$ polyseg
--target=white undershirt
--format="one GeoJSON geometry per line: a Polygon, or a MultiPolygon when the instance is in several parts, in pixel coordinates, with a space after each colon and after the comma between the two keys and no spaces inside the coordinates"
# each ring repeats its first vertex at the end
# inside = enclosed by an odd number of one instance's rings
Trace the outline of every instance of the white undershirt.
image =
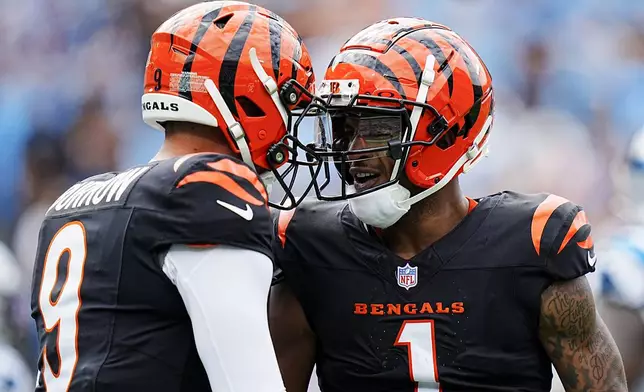
{"type": "Polygon", "coordinates": [[[173,245],[163,260],[163,271],[178,288],[192,322],[194,336],[198,352],[208,376],[213,392],[276,392],[285,391],[269,332],[267,310],[267,302],[273,271],[272,261],[265,255],[255,251],[227,246],[218,246],[210,248],[193,248],[183,245],[173,245]]]}

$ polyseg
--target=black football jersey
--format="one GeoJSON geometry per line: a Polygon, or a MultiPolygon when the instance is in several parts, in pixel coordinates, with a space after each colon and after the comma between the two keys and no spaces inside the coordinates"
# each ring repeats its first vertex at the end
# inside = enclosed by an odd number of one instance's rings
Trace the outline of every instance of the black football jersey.
{"type": "Polygon", "coordinates": [[[267,205],[266,191],[256,175],[240,161],[218,154],[200,154],[150,163],[118,173],[110,173],[92,177],[71,187],[48,210],[41,228],[33,278],[31,305],[39,336],[40,348],[38,384],[35,391],[193,392],[210,391],[209,383],[195,346],[191,323],[179,292],[162,270],[161,259],[172,244],[181,244],[198,246],[227,245],[259,251],[271,258],[272,223],[267,205]]]}
{"type": "Polygon", "coordinates": [[[549,392],[552,376],[551,363],[538,338],[541,293],[554,281],[573,279],[594,270],[595,258],[589,224],[581,207],[554,195],[527,195],[505,192],[477,200],[478,204],[455,229],[413,258],[405,260],[388,250],[375,234],[352,214],[346,203],[305,203],[293,213],[281,213],[276,227],[274,251],[282,282],[293,289],[317,338],[317,369],[320,385],[324,392],[356,391],[387,392],[472,391],[549,392]]]}

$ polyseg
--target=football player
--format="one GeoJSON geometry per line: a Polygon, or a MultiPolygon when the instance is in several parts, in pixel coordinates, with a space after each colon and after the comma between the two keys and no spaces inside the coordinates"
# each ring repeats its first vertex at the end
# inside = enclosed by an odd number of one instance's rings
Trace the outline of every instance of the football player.
{"type": "Polygon", "coordinates": [[[641,354],[644,350],[644,189],[644,129],[636,133],[629,146],[627,157],[627,171],[625,192],[627,207],[622,211],[625,215],[623,223],[603,245],[606,251],[604,255],[605,260],[598,269],[597,288],[602,299],[600,310],[616,340],[624,361],[627,377],[631,388],[641,382],[644,374],[644,359],[641,354]]]}
{"type": "Polygon", "coordinates": [[[32,313],[37,325],[41,347],[37,391],[169,391],[284,391],[268,328],[266,307],[273,271],[271,247],[272,226],[265,185],[279,159],[268,162],[275,146],[286,136],[298,99],[314,92],[310,57],[297,33],[280,17],[261,7],[234,1],[204,2],[182,10],[163,23],[153,35],[145,75],[142,109],[145,122],[165,133],[165,142],[151,162],[116,173],[98,174],[71,187],[50,206],[41,229],[33,279],[32,313]],[[290,105],[280,98],[287,89],[290,105]]]}
{"type": "Polygon", "coordinates": [[[585,274],[593,271],[596,260],[589,222],[581,206],[556,195],[503,192],[475,200],[463,196],[457,177],[467,172],[486,154],[494,109],[492,81],[486,66],[469,44],[446,26],[415,18],[396,18],[373,24],[348,40],[330,64],[318,94],[327,99],[331,128],[320,125],[312,153],[328,164],[336,164],[343,186],[336,194],[316,183],[317,198],[331,202],[305,204],[278,217],[274,252],[282,270],[270,300],[271,330],[287,391],[304,392],[315,362],[322,391],[418,392],[439,391],[550,391],[553,363],[567,391],[627,391],[623,365],[613,339],[597,312],[585,274]]]}

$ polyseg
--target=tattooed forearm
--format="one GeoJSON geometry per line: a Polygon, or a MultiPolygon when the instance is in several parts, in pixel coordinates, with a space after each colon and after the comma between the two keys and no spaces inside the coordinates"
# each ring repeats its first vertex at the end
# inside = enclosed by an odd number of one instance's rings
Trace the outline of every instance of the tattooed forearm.
{"type": "Polygon", "coordinates": [[[582,391],[586,392],[595,391],[615,392],[627,391],[623,365],[617,346],[602,320],[597,314],[591,290],[585,276],[571,281],[553,284],[542,294],[540,326],[540,338],[545,349],[555,366],[564,386],[568,392],[582,391]]]}

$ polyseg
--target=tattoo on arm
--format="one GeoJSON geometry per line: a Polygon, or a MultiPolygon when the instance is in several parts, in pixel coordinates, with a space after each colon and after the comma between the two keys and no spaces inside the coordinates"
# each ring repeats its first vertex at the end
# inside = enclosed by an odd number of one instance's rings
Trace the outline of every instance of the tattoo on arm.
{"type": "Polygon", "coordinates": [[[591,290],[585,276],[570,281],[554,283],[541,295],[541,312],[539,332],[541,342],[556,368],[563,384],[568,392],[614,391],[618,392],[627,391],[623,363],[616,344],[601,318],[597,315],[591,290]]]}

